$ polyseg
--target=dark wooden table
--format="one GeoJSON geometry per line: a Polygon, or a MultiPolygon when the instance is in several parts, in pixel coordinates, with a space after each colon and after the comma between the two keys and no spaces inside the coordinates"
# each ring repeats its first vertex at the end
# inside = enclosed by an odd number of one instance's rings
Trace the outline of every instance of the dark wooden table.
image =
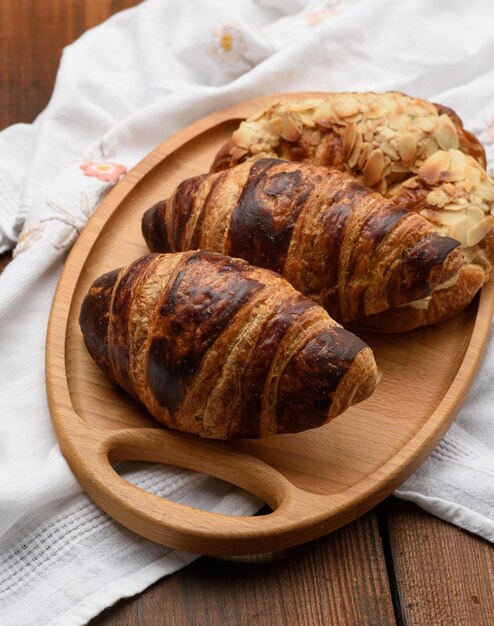
{"type": "MultiPolygon", "coordinates": [[[[93,620],[92,626],[216,625],[263,626],[372,625],[467,626],[494,625],[494,548],[489,543],[433,517],[412,505],[390,498],[377,508],[353,523],[332,534],[302,546],[281,552],[252,557],[218,558],[202,557],[181,571],[158,582],[138,596],[120,602],[93,620]]],[[[137,4],[138,0],[0,0],[0,129],[19,121],[30,122],[48,104],[62,48],[113,13],[137,4]]],[[[0,261],[3,266],[10,258],[6,254],[0,261]]]]}

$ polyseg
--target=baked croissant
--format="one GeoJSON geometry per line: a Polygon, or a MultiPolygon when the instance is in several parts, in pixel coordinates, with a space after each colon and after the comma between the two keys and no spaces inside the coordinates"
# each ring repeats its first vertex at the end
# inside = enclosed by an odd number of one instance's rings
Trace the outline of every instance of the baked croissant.
{"type": "Polygon", "coordinates": [[[324,307],[334,319],[346,326],[357,328],[365,327],[396,332],[439,321],[454,314],[469,302],[482,283],[485,274],[470,270],[457,240],[439,235],[428,221],[416,213],[401,208],[360,184],[348,175],[334,169],[273,159],[247,162],[220,173],[198,176],[182,182],[168,200],[157,204],[145,213],[142,223],[144,238],[152,251],[173,251],[200,248],[244,258],[251,263],[281,273],[298,290],[324,307]]]}
{"type": "Polygon", "coordinates": [[[204,251],[192,251],[184,253],[144,256],[126,267],[105,274],[94,282],[82,303],[80,324],[86,346],[92,357],[114,381],[143,403],[154,417],[169,428],[210,438],[257,438],[278,433],[296,432],[320,426],[371,394],[376,384],[377,370],[371,349],[356,336],[340,327],[323,309],[297,292],[289,283],[273,272],[251,266],[244,261],[204,251]]]}
{"type": "Polygon", "coordinates": [[[243,122],[216,156],[211,171],[216,172],[248,160],[269,157],[328,165],[349,173],[361,182],[391,199],[401,207],[420,212],[440,234],[451,236],[462,243],[471,275],[476,274],[475,283],[483,284],[488,280],[494,260],[494,183],[485,170],[486,161],[483,147],[473,135],[464,129],[460,118],[449,108],[394,92],[382,93],[333,93],[320,98],[297,101],[274,101],[272,105],[243,122]]]}

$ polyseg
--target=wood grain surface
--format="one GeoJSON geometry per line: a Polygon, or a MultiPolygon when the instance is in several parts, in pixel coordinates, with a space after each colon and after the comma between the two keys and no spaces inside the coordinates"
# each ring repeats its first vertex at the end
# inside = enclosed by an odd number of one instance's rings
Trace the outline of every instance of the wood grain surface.
{"type": "Polygon", "coordinates": [[[494,622],[494,547],[480,538],[431,516],[409,503],[391,499],[384,509],[387,520],[390,546],[400,610],[400,618],[403,624],[418,626],[430,624],[435,626],[466,625],[473,624],[491,626],[494,622]]]}
{"type": "MultiPolygon", "coordinates": [[[[230,559],[201,558],[176,574],[163,579],[136,597],[123,600],[90,622],[92,626],[156,626],[164,623],[169,607],[181,614],[182,624],[194,625],[209,623],[210,603],[203,591],[211,574],[210,564],[215,564],[214,581],[227,581],[225,592],[220,586],[215,591],[221,610],[221,625],[255,625],[262,608],[266,610],[261,619],[271,626],[293,623],[279,607],[287,580],[297,584],[300,606],[308,597],[321,608],[318,621],[312,622],[313,626],[370,624],[393,623],[392,595],[395,599],[396,623],[403,625],[491,626],[493,622],[492,594],[487,600],[475,590],[488,588],[494,579],[494,546],[424,512],[412,505],[390,498],[382,505],[355,522],[316,541],[271,557],[278,567],[271,567],[260,591],[256,584],[257,570],[237,567],[235,579],[231,581],[230,559]],[[470,605],[470,615],[461,622],[453,615],[465,610],[457,604],[466,600],[470,605]],[[341,621],[335,623],[331,609],[333,597],[341,612],[346,611],[341,621]],[[294,577],[296,554],[304,563],[304,576],[294,577]],[[420,567],[416,557],[419,553],[428,555],[422,571],[410,572],[410,567],[420,567]],[[461,592],[452,599],[449,583],[450,579],[455,580],[455,589],[461,592]],[[363,557],[371,553],[376,568],[369,568],[363,557]],[[474,546],[467,559],[457,559],[467,550],[466,546],[474,546]],[[380,583],[385,572],[389,576],[390,588],[380,583]],[[436,575],[430,578],[427,569],[432,563],[436,575]],[[340,566],[335,568],[335,556],[338,552],[340,566]],[[434,592],[434,602],[423,600],[434,592]],[[272,603],[267,600],[275,596],[281,600],[272,603]],[[404,584],[411,576],[414,583],[404,584]],[[348,598],[348,594],[354,594],[357,600],[348,598]],[[431,582],[426,590],[425,578],[431,582]],[[360,611],[355,608],[356,600],[360,605],[360,611]],[[426,607],[426,613],[416,607],[426,607]],[[258,593],[266,600],[258,600],[258,593]]],[[[0,0],[0,129],[19,121],[31,121],[45,106],[51,92],[62,48],[87,29],[119,9],[138,4],[137,0],[116,1],[104,0],[22,0],[0,0]]],[[[256,560],[269,557],[245,557],[239,560],[256,560]]]]}
{"type": "Polygon", "coordinates": [[[271,626],[281,624],[289,626],[310,626],[319,625],[390,626],[395,624],[391,595],[379,535],[377,515],[370,514],[332,534],[303,546],[280,552],[257,556],[221,558],[203,557],[183,570],[145,591],[137,601],[124,601],[114,608],[108,610],[92,622],[92,626],[112,626],[133,625],[160,626],[164,623],[161,616],[167,615],[167,623],[176,626],[233,625],[271,626]]]}

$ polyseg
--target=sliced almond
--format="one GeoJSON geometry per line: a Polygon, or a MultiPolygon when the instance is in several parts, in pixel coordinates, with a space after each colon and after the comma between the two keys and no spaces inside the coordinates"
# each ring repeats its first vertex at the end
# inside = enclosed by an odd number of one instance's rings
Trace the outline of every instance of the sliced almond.
{"type": "Polygon", "coordinates": [[[253,123],[246,122],[242,122],[237,130],[232,133],[232,138],[235,144],[240,147],[248,149],[252,143],[256,143],[254,140],[255,134],[257,131],[257,126],[253,123]]]}
{"type": "Polygon", "coordinates": [[[371,153],[373,148],[372,147],[369,143],[364,143],[359,157],[357,165],[358,165],[359,169],[363,169],[371,153]]]}
{"type": "Polygon", "coordinates": [[[419,186],[419,182],[417,178],[418,177],[411,177],[402,183],[402,186],[407,188],[414,189],[418,187],[419,186]]]}
{"type": "Polygon", "coordinates": [[[469,222],[472,224],[483,220],[486,216],[483,210],[480,207],[470,206],[466,209],[465,213],[468,218],[469,222]]]}
{"type": "Polygon", "coordinates": [[[301,130],[293,119],[290,115],[284,115],[281,119],[281,129],[280,133],[282,138],[290,142],[295,142],[300,138],[301,134],[301,130]]]}
{"type": "Polygon", "coordinates": [[[446,151],[438,151],[433,154],[423,163],[418,172],[418,175],[420,179],[429,184],[435,184],[441,180],[441,175],[449,169],[450,159],[450,154],[446,151]]]}
{"type": "Polygon", "coordinates": [[[356,98],[350,95],[338,98],[333,103],[333,108],[337,116],[344,118],[354,115],[360,112],[360,104],[356,98]]]}
{"type": "Polygon", "coordinates": [[[417,145],[415,139],[411,133],[405,133],[400,135],[398,141],[398,150],[401,158],[404,163],[410,163],[414,158],[416,153],[417,145]]]}
{"type": "Polygon", "coordinates": [[[466,245],[471,246],[475,245],[481,241],[485,236],[490,229],[490,228],[494,226],[494,220],[489,216],[469,227],[466,234],[466,245]]]}
{"type": "Polygon", "coordinates": [[[374,135],[372,131],[371,130],[367,130],[364,134],[364,140],[367,142],[372,142],[374,135]]]}
{"type": "Polygon", "coordinates": [[[479,168],[474,166],[473,164],[470,164],[465,166],[465,178],[476,184],[480,183],[481,177],[481,172],[479,168]]]}
{"type": "Polygon", "coordinates": [[[389,142],[385,142],[380,146],[383,153],[390,157],[393,161],[397,161],[400,157],[397,151],[389,142]]]}
{"type": "Polygon", "coordinates": [[[443,208],[449,201],[449,196],[445,192],[440,189],[436,189],[431,191],[427,194],[426,201],[429,205],[438,207],[443,208]]]}
{"type": "Polygon", "coordinates": [[[403,115],[397,115],[395,114],[390,117],[388,121],[388,126],[395,131],[400,129],[404,126],[405,119],[403,115]]]}
{"type": "Polygon", "coordinates": [[[472,157],[469,157],[459,150],[455,149],[449,149],[450,159],[450,168],[453,169],[465,168],[469,165],[469,161],[472,157]]]}
{"type": "Polygon", "coordinates": [[[489,179],[483,183],[477,186],[476,193],[484,200],[491,202],[494,200],[494,185],[489,179]]]}
{"type": "Polygon", "coordinates": [[[384,156],[381,150],[376,149],[371,152],[367,161],[363,169],[364,179],[365,186],[373,186],[380,180],[385,164],[384,156]]]}
{"type": "Polygon", "coordinates": [[[342,143],[343,145],[342,152],[344,160],[347,160],[351,153],[355,145],[356,140],[358,132],[357,125],[355,122],[352,122],[346,126],[342,138],[342,143]]]}
{"type": "Polygon", "coordinates": [[[269,144],[263,143],[256,143],[251,146],[250,149],[251,154],[255,155],[267,152],[271,150],[271,146],[269,144]]]}
{"type": "Polygon", "coordinates": [[[314,113],[313,118],[314,122],[319,125],[325,128],[330,128],[335,122],[335,114],[332,107],[330,103],[325,101],[320,105],[318,106],[314,113]]]}
{"type": "Polygon", "coordinates": [[[427,158],[436,153],[439,149],[438,143],[431,137],[426,141],[425,146],[425,153],[427,158]]]}
{"type": "Polygon", "coordinates": [[[423,118],[418,120],[418,125],[421,130],[427,133],[431,133],[435,130],[435,126],[433,122],[430,118],[423,118]]]}
{"type": "Polygon", "coordinates": [[[275,103],[270,105],[259,110],[247,119],[248,122],[252,121],[256,121],[258,120],[271,110],[276,108],[279,104],[280,103],[275,103]]]}
{"type": "Polygon", "coordinates": [[[281,135],[284,125],[284,121],[280,117],[276,117],[264,122],[262,127],[264,132],[273,137],[278,137],[281,135]]]}
{"type": "Polygon", "coordinates": [[[304,125],[310,128],[315,128],[316,125],[313,118],[313,112],[311,111],[309,112],[304,112],[296,113],[297,116],[304,125]]]}
{"type": "Polygon", "coordinates": [[[325,101],[322,99],[306,99],[308,100],[296,101],[289,104],[289,110],[296,112],[300,112],[313,110],[322,104],[325,101]]]}
{"type": "Polygon", "coordinates": [[[347,165],[352,169],[357,165],[360,155],[362,146],[362,136],[358,132],[352,152],[347,161],[347,165]]]}
{"type": "Polygon", "coordinates": [[[450,227],[455,226],[459,226],[463,228],[466,226],[468,221],[466,216],[462,213],[441,211],[435,210],[429,210],[429,219],[432,213],[436,214],[435,215],[434,220],[438,222],[445,226],[450,227]]]}
{"type": "Polygon", "coordinates": [[[442,172],[440,177],[441,181],[453,183],[451,182],[459,182],[464,180],[464,168],[450,169],[442,172]]]}
{"type": "Polygon", "coordinates": [[[441,125],[438,127],[434,133],[434,136],[437,142],[442,149],[446,150],[458,148],[459,143],[456,131],[448,116],[444,115],[439,117],[439,119],[443,118],[441,125]]]}
{"type": "Polygon", "coordinates": [[[384,127],[380,129],[379,134],[381,138],[388,142],[393,139],[396,135],[396,132],[391,129],[387,127],[384,127]]]}
{"type": "Polygon", "coordinates": [[[405,165],[398,161],[399,162],[393,162],[391,167],[393,172],[398,173],[405,173],[410,172],[410,166],[405,165]]]}
{"type": "Polygon", "coordinates": [[[453,197],[456,193],[456,187],[451,183],[445,183],[443,186],[444,191],[451,197],[453,197]]]}
{"type": "Polygon", "coordinates": [[[246,149],[235,146],[231,149],[230,154],[233,160],[239,161],[240,160],[250,152],[246,149]]]}
{"type": "Polygon", "coordinates": [[[464,212],[465,206],[456,202],[451,202],[447,201],[447,202],[443,207],[446,211],[455,212],[459,211],[464,212]]]}

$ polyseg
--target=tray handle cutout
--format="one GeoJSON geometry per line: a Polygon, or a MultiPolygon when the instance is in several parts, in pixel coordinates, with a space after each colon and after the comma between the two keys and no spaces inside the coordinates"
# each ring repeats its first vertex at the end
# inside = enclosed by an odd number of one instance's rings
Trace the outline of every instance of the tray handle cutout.
{"type": "MultiPolygon", "coordinates": [[[[134,428],[102,433],[99,446],[85,446],[86,472],[77,473],[80,481],[93,498],[106,512],[128,528],[149,539],[176,549],[211,555],[246,554],[273,551],[273,537],[278,548],[280,540],[288,546],[301,542],[309,521],[313,524],[315,510],[322,507],[316,496],[312,505],[306,501],[311,495],[293,486],[280,472],[253,456],[229,447],[226,443],[199,439],[194,436],[153,428],[134,428]],[[131,483],[117,473],[112,465],[121,461],[149,461],[163,463],[205,473],[238,486],[256,495],[272,508],[273,512],[259,516],[241,516],[220,514],[190,507],[152,494],[131,483]],[[91,479],[87,479],[89,466],[91,479]]],[[[328,503],[325,497],[325,512],[328,503]]]]}

